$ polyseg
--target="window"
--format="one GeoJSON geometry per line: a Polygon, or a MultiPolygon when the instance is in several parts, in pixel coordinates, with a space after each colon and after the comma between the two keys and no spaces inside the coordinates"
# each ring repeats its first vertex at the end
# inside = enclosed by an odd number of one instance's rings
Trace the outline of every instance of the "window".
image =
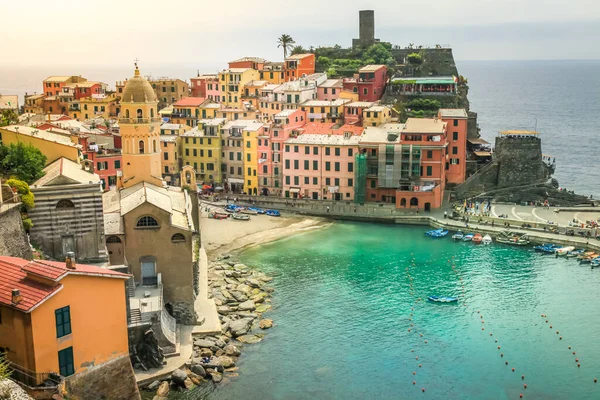
{"type": "Polygon", "coordinates": [[[72,330],[71,329],[70,306],[66,306],[55,310],[56,336],[58,338],[71,334],[72,330]]]}
{"type": "Polygon", "coordinates": [[[339,178],[335,178],[334,181],[335,186],[340,186],[340,182],[339,178]]]}
{"type": "Polygon", "coordinates": [[[349,157],[353,156],[353,150],[352,148],[348,148],[348,155],[349,157]]]}
{"type": "Polygon", "coordinates": [[[69,347],[58,352],[59,368],[59,372],[61,376],[66,377],[74,374],[74,367],[73,348],[69,347]]]}
{"type": "Polygon", "coordinates": [[[111,186],[116,186],[117,182],[117,177],[115,176],[109,176],[108,179],[108,185],[111,186]]]}
{"type": "Polygon", "coordinates": [[[294,169],[298,170],[299,168],[299,160],[294,160],[294,169]]]}
{"type": "Polygon", "coordinates": [[[330,149],[331,148],[327,147],[325,149],[325,155],[330,155],[330,149]]]}
{"type": "Polygon", "coordinates": [[[313,162],[313,170],[316,170],[314,171],[318,170],[318,162],[319,161],[315,160],[313,162]]]}
{"type": "Polygon", "coordinates": [[[186,148],[185,151],[185,155],[188,156],[189,156],[189,149],[186,148]]]}
{"type": "Polygon", "coordinates": [[[186,240],[185,236],[184,235],[180,233],[175,233],[171,238],[171,242],[177,243],[178,242],[185,242],[186,240]]]}
{"type": "Polygon", "coordinates": [[[318,183],[318,179],[317,177],[313,177],[313,185],[317,185],[318,183]]]}
{"type": "Polygon", "coordinates": [[[428,176],[432,176],[432,166],[427,166],[426,169],[426,175],[428,176]]]}
{"type": "Polygon", "coordinates": [[[285,152],[290,152],[290,146],[289,145],[285,145],[285,152]]]}
{"type": "Polygon", "coordinates": [[[310,168],[310,161],[308,160],[304,160],[304,170],[309,170],[310,168]]]}
{"type": "Polygon", "coordinates": [[[305,152],[305,154],[310,154],[310,148],[309,146],[305,146],[304,148],[305,152]]]}
{"type": "Polygon", "coordinates": [[[335,162],[334,165],[335,171],[338,171],[339,173],[340,169],[340,164],[339,162],[335,162]]]}
{"type": "Polygon", "coordinates": [[[349,187],[353,187],[353,179],[348,179],[348,185],[349,187]]]}
{"type": "Polygon", "coordinates": [[[307,185],[309,184],[309,177],[305,177],[304,180],[304,184],[307,185]]]}
{"type": "Polygon", "coordinates": [[[287,159],[285,161],[285,169],[290,169],[290,161],[291,160],[287,159]]]}
{"type": "Polygon", "coordinates": [[[348,164],[348,172],[353,172],[353,164],[354,163],[350,162],[348,164]]]}
{"type": "Polygon", "coordinates": [[[341,152],[341,149],[336,147],[335,150],[335,156],[340,156],[341,152]]]}
{"type": "Polygon", "coordinates": [[[267,165],[264,165],[263,168],[263,174],[267,174],[268,170],[268,169],[267,165]]]}
{"type": "Polygon", "coordinates": [[[459,163],[459,159],[457,158],[451,158],[450,160],[450,164],[454,165],[458,165],[459,163]]]}
{"type": "Polygon", "coordinates": [[[212,157],[212,150],[208,150],[208,157],[212,157]]]}
{"type": "Polygon", "coordinates": [[[453,140],[456,141],[458,140],[458,132],[453,132],[453,140]]]}
{"type": "Polygon", "coordinates": [[[279,169],[278,167],[274,167],[274,175],[279,175],[279,169]]]}
{"type": "Polygon", "coordinates": [[[247,162],[251,162],[251,155],[252,154],[248,153],[246,159],[247,157],[247,162]]]}
{"type": "Polygon", "coordinates": [[[331,170],[330,166],[330,162],[325,162],[325,169],[326,171],[330,171],[331,170]]]}
{"type": "Polygon", "coordinates": [[[368,94],[368,89],[366,88],[363,89],[363,94],[366,95],[368,94]]]}
{"type": "Polygon", "coordinates": [[[164,168],[164,173],[167,174],[169,173],[169,168],[170,167],[166,166],[164,168]]]}
{"type": "Polygon", "coordinates": [[[427,158],[430,159],[432,158],[432,152],[433,154],[432,150],[427,150],[427,158]]]}
{"type": "Polygon", "coordinates": [[[193,156],[196,157],[197,155],[197,149],[193,149],[193,156]]]}
{"type": "Polygon", "coordinates": [[[169,159],[168,155],[170,155],[166,152],[164,152],[163,155],[164,160],[167,161],[169,159]]]}
{"type": "Polygon", "coordinates": [[[73,208],[75,207],[74,204],[71,200],[66,199],[62,199],[58,201],[56,207],[58,209],[73,208]]]}
{"type": "Polygon", "coordinates": [[[454,146],[452,148],[452,154],[454,155],[458,154],[458,147],[454,146]]]}
{"type": "Polygon", "coordinates": [[[370,183],[370,187],[372,188],[376,188],[376,180],[371,180],[370,183]]]}
{"type": "Polygon", "coordinates": [[[120,169],[121,167],[121,161],[119,160],[115,160],[114,163],[114,168],[116,169],[120,169]]]}
{"type": "Polygon", "coordinates": [[[285,182],[288,186],[290,183],[290,176],[285,176],[285,182]]]}
{"type": "Polygon", "coordinates": [[[294,152],[297,153],[299,152],[299,146],[294,146],[294,152]]]}
{"type": "Polygon", "coordinates": [[[458,126],[458,120],[456,119],[454,120],[453,121],[453,126],[458,126]]]}
{"type": "Polygon", "coordinates": [[[318,147],[314,146],[316,147],[313,147],[313,155],[318,155],[318,147]]]}
{"type": "Polygon", "coordinates": [[[330,178],[326,178],[325,181],[326,185],[329,186],[330,186],[331,183],[330,178]]]}
{"type": "Polygon", "coordinates": [[[151,227],[158,227],[159,225],[157,221],[153,217],[149,216],[144,216],[137,221],[136,227],[140,228],[151,227]]]}
{"type": "Polygon", "coordinates": [[[140,140],[139,143],[139,152],[140,154],[144,154],[144,144],[143,140],[140,140]]]}
{"type": "Polygon", "coordinates": [[[294,185],[299,185],[299,178],[298,176],[294,176],[294,185]]]}
{"type": "Polygon", "coordinates": [[[247,170],[247,175],[251,176],[252,172],[252,171],[250,167],[248,167],[247,170]]]}

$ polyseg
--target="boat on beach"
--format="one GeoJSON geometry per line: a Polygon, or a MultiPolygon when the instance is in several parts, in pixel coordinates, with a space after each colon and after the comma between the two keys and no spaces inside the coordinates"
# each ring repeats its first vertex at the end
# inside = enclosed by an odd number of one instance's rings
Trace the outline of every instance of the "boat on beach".
{"type": "Polygon", "coordinates": [[[265,214],[266,211],[264,209],[257,207],[247,207],[247,210],[254,211],[258,214],[265,214]]]}
{"type": "Polygon", "coordinates": [[[243,208],[239,211],[243,214],[253,215],[257,215],[259,213],[255,210],[253,210],[249,208],[243,208]]]}
{"type": "Polygon", "coordinates": [[[270,209],[268,210],[266,210],[265,213],[267,216],[278,217],[282,216],[278,210],[274,210],[270,209]]]}
{"type": "Polygon", "coordinates": [[[454,297],[440,296],[436,296],[432,295],[433,296],[428,296],[428,300],[432,302],[449,303],[457,302],[458,300],[458,298],[454,297]]]}
{"type": "Polygon", "coordinates": [[[521,246],[528,245],[531,243],[526,234],[520,233],[518,232],[502,231],[500,235],[495,240],[500,243],[521,246]]]}
{"type": "Polygon", "coordinates": [[[222,220],[229,218],[230,215],[225,213],[214,212],[210,212],[209,214],[209,218],[215,219],[222,220]]]}
{"type": "Polygon", "coordinates": [[[462,240],[465,241],[471,241],[473,239],[474,235],[475,234],[469,233],[464,235],[462,240]]]}
{"type": "Polygon", "coordinates": [[[238,213],[235,213],[231,215],[232,219],[244,221],[246,221],[250,220],[250,217],[251,216],[238,213]]]}
{"type": "Polygon", "coordinates": [[[479,233],[475,233],[471,241],[476,244],[480,244],[482,242],[483,238],[483,236],[479,233]]]}
{"type": "Polygon", "coordinates": [[[482,239],[482,243],[485,245],[488,245],[492,243],[492,237],[490,235],[486,234],[482,239]]]}
{"type": "Polygon", "coordinates": [[[574,246],[564,246],[566,247],[562,247],[556,250],[555,253],[558,256],[566,256],[567,254],[575,249],[574,246]]]}
{"type": "Polygon", "coordinates": [[[462,240],[464,236],[463,232],[459,230],[459,231],[452,235],[452,239],[455,241],[457,241],[462,240]]]}

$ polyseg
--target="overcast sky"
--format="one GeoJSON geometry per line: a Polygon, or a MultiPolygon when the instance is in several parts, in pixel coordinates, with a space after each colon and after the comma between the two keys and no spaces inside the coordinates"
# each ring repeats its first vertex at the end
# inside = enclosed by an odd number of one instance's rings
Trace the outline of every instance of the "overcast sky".
{"type": "Polygon", "coordinates": [[[301,2],[234,0],[221,1],[207,0],[158,1],[154,0],[36,0],[18,1],[0,0],[3,32],[1,66],[40,65],[81,65],[108,66],[131,65],[133,58],[139,58],[142,65],[172,65],[220,68],[230,59],[252,55],[278,61],[283,53],[277,48],[276,39],[282,33],[288,33],[303,47],[334,45],[350,46],[352,38],[358,36],[358,10],[375,9],[376,37],[403,46],[411,43],[428,45],[451,44],[456,60],[579,59],[600,59],[600,0],[422,0],[409,2],[400,0],[305,0],[301,2]]]}

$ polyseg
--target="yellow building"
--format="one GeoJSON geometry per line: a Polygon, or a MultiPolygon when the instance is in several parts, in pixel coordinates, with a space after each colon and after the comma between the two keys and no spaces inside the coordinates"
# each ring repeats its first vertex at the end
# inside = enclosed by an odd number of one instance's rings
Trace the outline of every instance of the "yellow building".
{"type": "Polygon", "coordinates": [[[188,165],[193,167],[196,172],[196,179],[205,183],[213,183],[222,184],[221,162],[222,158],[222,146],[220,130],[220,126],[225,121],[219,120],[214,124],[207,120],[202,120],[203,127],[197,127],[190,130],[181,135],[181,145],[183,165],[188,165]]]}
{"type": "Polygon", "coordinates": [[[340,121],[343,117],[344,113],[344,105],[351,102],[350,100],[344,99],[337,99],[332,101],[322,100],[308,100],[300,104],[301,110],[307,113],[306,119],[307,118],[309,122],[331,122],[335,123],[340,121]]]}
{"type": "Polygon", "coordinates": [[[207,99],[202,105],[198,107],[200,114],[200,118],[204,119],[209,118],[215,118],[219,115],[217,115],[218,111],[221,107],[221,105],[217,102],[207,99]]]}
{"type": "Polygon", "coordinates": [[[192,128],[188,126],[183,124],[165,123],[160,126],[160,134],[163,135],[176,135],[178,136],[191,129],[192,128]]]}
{"type": "Polygon", "coordinates": [[[19,126],[13,125],[0,128],[0,143],[7,145],[20,143],[29,144],[39,149],[47,158],[46,162],[49,164],[62,157],[78,162],[82,159],[81,147],[78,143],[78,138],[74,135],[64,135],[25,126],[19,126]]]}
{"type": "Polygon", "coordinates": [[[177,186],[180,172],[179,157],[178,151],[180,147],[181,139],[179,135],[171,135],[173,134],[165,135],[161,134],[160,139],[162,156],[161,158],[162,178],[169,184],[177,186]]]}
{"type": "Polygon", "coordinates": [[[107,96],[92,96],[86,97],[72,103],[69,108],[69,116],[75,119],[84,120],[99,118],[107,119],[116,117],[119,112],[118,107],[118,102],[116,96],[112,95],[107,96]]]}
{"type": "Polygon", "coordinates": [[[281,84],[285,82],[284,66],[284,62],[271,62],[263,64],[265,65],[259,70],[259,79],[267,81],[273,84],[281,84]]]}
{"type": "Polygon", "coordinates": [[[219,73],[219,83],[221,86],[221,92],[222,104],[231,107],[242,107],[242,96],[244,92],[244,86],[254,80],[259,80],[259,73],[257,70],[249,68],[230,68],[219,73]]]}
{"type": "Polygon", "coordinates": [[[247,109],[253,109],[255,110],[259,108],[259,104],[262,90],[269,82],[265,80],[259,80],[255,81],[251,81],[244,85],[242,97],[242,102],[243,106],[247,109]]]}
{"type": "Polygon", "coordinates": [[[43,103],[44,97],[44,94],[25,96],[24,113],[37,114],[42,114],[44,111],[43,103]]]}
{"type": "Polygon", "coordinates": [[[14,257],[0,256],[0,275],[4,278],[0,290],[0,346],[15,370],[12,378],[30,387],[38,386],[52,371],[65,377],[81,372],[111,360],[129,355],[128,342],[126,295],[126,282],[129,276],[109,269],[75,263],[74,259],[68,258],[66,263],[43,260],[30,261],[14,257]]]}
{"type": "Polygon", "coordinates": [[[372,126],[379,126],[379,125],[392,122],[392,112],[391,108],[386,106],[380,105],[375,105],[363,110],[363,127],[372,126]]]}

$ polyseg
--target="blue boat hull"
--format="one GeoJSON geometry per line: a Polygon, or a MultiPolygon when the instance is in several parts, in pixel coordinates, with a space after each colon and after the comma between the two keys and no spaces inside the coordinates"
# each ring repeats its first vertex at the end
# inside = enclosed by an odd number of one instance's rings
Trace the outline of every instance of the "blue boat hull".
{"type": "Polygon", "coordinates": [[[458,301],[458,298],[453,297],[437,296],[428,296],[428,300],[432,302],[449,303],[453,303],[458,301]]]}

